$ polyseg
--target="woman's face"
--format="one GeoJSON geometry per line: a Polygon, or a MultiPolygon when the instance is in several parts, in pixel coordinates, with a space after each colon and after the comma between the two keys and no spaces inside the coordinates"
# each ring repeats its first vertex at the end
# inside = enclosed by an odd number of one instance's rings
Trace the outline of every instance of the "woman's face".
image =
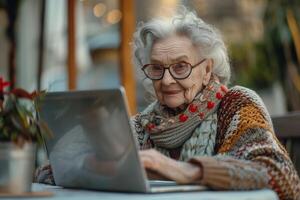
{"type": "MultiPolygon", "coordinates": [[[[171,108],[175,108],[185,104],[191,102],[199,91],[208,83],[211,75],[212,67],[212,60],[206,59],[205,61],[193,68],[191,74],[185,79],[181,80],[177,80],[173,78],[170,74],[169,70],[165,70],[164,77],[160,80],[153,80],[154,89],[159,102],[171,108]]],[[[203,59],[199,53],[199,49],[193,45],[191,40],[187,37],[182,35],[172,35],[172,36],[156,41],[154,44],[151,52],[150,63],[157,64],[168,64],[177,63],[181,61],[184,61],[189,63],[193,66],[198,63],[203,59]]]]}

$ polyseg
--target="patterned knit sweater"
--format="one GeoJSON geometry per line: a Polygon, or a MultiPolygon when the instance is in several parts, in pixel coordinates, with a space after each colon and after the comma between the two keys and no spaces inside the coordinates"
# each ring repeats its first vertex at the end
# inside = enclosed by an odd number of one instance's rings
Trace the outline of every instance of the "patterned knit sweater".
{"type": "MultiPolygon", "coordinates": [[[[256,93],[251,90],[237,86],[229,90],[222,100],[217,111],[218,121],[215,145],[212,156],[196,156],[189,159],[191,163],[198,164],[203,167],[203,178],[200,183],[215,189],[235,189],[233,190],[246,189],[270,188],[277,192],[280,199],[300,199],[300,183],[299,178],[287,153],[274,134],[273,127],[270,117],[263,103],[256,93]]],[[[142,129],[137,116],[132,119],[140,146],[143,149],[152,147],[145,145],[145,141],[141,139],[148,133],[142,129]]],[[[150,141],[150,144],[154,142],[150,141]]]]}

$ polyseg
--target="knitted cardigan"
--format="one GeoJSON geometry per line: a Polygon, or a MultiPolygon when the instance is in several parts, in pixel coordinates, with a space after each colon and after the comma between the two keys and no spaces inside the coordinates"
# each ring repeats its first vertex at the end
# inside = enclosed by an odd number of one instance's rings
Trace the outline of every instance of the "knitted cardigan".
{"type": "MultiPolygon", "coordinates": [[[[196,182],[209,186],[214,189],[231,189],[235,190],[244,189],[248,189],[271,188],[277,193],[280,199],[300,199],[300,183],[298,175],[286,151],[275,136],[271,119],[262,101],[255,92],[246,88],[237,86],[230,89],[223,98],[217,111],[218,119],[216,141],[213,156],[197,157],[190,158],[189,162],[203,167],[203,179],[196,182]]],[[[136,115],[132,121],[137,138],[143,138],[147,132],[140,127],[142,127],[136,115]]],[[[145,145],[139,140],[141,149],[145,149],[145,145]]],[[[152,148],[148,144],[154,141],[147,142],[146,148],[152,148]]]]}

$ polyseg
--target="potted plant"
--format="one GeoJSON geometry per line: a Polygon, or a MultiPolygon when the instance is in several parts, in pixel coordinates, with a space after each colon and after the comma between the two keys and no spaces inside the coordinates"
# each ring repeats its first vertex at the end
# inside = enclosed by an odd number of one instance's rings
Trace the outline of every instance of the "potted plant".
{"type": "Polygon", "coordinates": [[[8,92],[4,91],[4,88],[8,86],[9,82],[4,82],[0,76],[0,193],[10,193],[17,194],[29,192],[31,191],[31,187],[32,177],[34,169],[36,144],[42,144],[42,135],[49,135],[51,133],[44,122],[38,118],[37,113],[39,106],[40,97],[45,93],[43,92],[35,92],[31,93],[19,88],[15,88],[8,92]]]}

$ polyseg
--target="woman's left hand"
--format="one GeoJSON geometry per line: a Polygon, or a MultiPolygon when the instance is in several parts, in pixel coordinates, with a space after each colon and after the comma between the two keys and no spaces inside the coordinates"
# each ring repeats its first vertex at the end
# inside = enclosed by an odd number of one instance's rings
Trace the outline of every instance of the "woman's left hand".
{"type": "Polygon", "coordinates": [[[187,162],[176,161],[176,160],[169,158],[157,151],[153,149],[148,149],[150,150],[143,150],[139,152],[140,158],[143,165],[147,172],[148,177],[153,177],[153,174],[157,174],[156,178],[158,177],[162,179],[167,179],[175,181],[178,183],[183,184],[191,183],[195,182],[200,175],[201,171],[201,169],[197,166],[187,162]]]}

